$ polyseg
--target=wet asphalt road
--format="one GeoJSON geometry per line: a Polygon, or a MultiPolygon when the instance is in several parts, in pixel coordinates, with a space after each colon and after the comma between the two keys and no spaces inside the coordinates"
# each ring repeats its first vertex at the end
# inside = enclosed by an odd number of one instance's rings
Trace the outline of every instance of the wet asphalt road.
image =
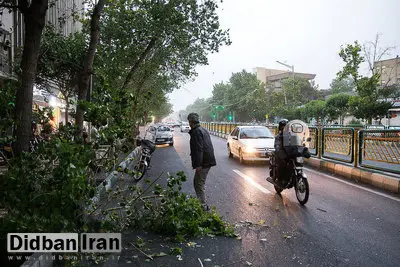
{"type": "MultiPolygon", "coordinates": [[[[400,197],[391,195],[312,170],[307,170],[311,192],[308,203],[303,207],[299,205],[293,189],[284,191],[281,197],[276,194],[272,185],[265,180],[268,172],[268,165],[262,163],[241,165],[237,159],[228,158],[225,139],[212,136],[218,166],[211,169],[206,182],[206,194],[209,204],[215,207],[227,221],[237,226],[237,230],[242,240],[221,237],[193,239],[198,245],[194,248],[180,244],[184,249],[183,262],[171,256],[158,260],[158,266],[201,266],[197,259],[201,259],[204,266],[246,266],[250,263],[254,266],[400,266],[400,197]],[[203,259],[211,259],[210,262],[203,259]]],[[[146,176],[154,180],[161,172],[170,173],[184,170],[189,180],[183,185],[183,191],[194,195],[193,182],[193,172],[191,168],[188,133],[179,133],[179,128],[175,128],[174,137],[174,147],[160,146],[154,152],[151,163],[152,167],[146,176]]],[[[129,249],[123,253],[117,265],[124,266],[140,265],[145,263],[135,262],[131,257],[139,253],[129,249]]],[[[157,241],[157,237],[144,237],[154,239],[150,246],[157,250],[171,246],[165,239],[157,241]]],[[[141,234],[131,233],[128,239],[141,234]]]]}

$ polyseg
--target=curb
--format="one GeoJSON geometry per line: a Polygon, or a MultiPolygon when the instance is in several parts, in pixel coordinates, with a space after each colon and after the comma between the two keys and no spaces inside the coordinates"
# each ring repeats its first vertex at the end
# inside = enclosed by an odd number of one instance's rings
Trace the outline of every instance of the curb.
{"type": "Polygon", "coordinates": [[[314,158],[305,159],[306,164],[307,164],[318,169],[328,170],[329,172],[333,173],[350,180],[356,180],[356,181],[371,185],[374,187],[389,191],[393,193],[400,194],[400,179],[395,177],[390,176],[372,172],[365,170],[341,164],[323,160],[314,158]]]}
{"type": "MultiPolygon", "coordinates": [[[[95,196],[91,199],[93,203],[97,203],[100,199],[102,195],[103,195],[108,191],[112,189],[112,188],[115,184],[116,183],[119,172],[117,171],[112,171],[103,182],[99,185],[97,187],[95,196]]],[[[125,159],[125,160],[121,162],[118,166],[118,168],[122,168],[123,169],[127,168],[132,161],[139,155],[140,151],[140,147],[136,147],[125,159]]]]}

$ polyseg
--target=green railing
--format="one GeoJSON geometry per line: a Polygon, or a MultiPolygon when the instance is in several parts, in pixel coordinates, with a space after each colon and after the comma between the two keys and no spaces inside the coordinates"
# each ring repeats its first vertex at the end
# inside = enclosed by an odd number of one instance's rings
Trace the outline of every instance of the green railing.
{"type": "MultiPolygon", "coordinates": [[[[355,167],[361,167],[396,173],[400,173],[400,126],[391,126],[393,130],[377,129],[364,129],[360,128],[346,127],[336,125],[332,127],[317,127],[309,126],[311,140],[309,150],[313,157],[324,158],[351,164],[355,167]]],[[[227,123],[205,122],[201,125],[212,133],[221,137],[225,137],[230,134],[235,127],[246,125],[254,125],[249,123],[227,123]]],[[[275,136],[277,133],[277,125],[270,125],[260,124],[266,126],[275,136]]]]}
{"type": "Polygon", "coordinates": [[[328,128],[322,128],[322,157],[341,161],[351,163],[354,161],[354,128],[347,128],[332,127],[328,128]]]}
{"type": "Polygon", "coordinates": [[[396,173],[400,173],[400,130],[361,130],[359,134],[359,162],[360,166],[392,172],[396,173]]]}
{"type": "Polygon", "coordinates": [[[314,156],[318,156],[318,144],[319,138],[318,131],[318,127],[309,127],[310,131],[311,143],[310,141],[309,149],[310,153],[314,156]]]}

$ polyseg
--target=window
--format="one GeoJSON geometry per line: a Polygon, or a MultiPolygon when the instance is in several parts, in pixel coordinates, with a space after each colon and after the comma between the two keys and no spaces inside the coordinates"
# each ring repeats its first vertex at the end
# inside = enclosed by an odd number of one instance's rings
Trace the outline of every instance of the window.
{"type": "Polygon", "coordinates": [[[236,128],[232,131],[231,136],[236,136],[237,137],[238,136],[238,132],[239,132],[238,128],[236,128]]]}
{"type": "Polygon", "coordinates": [[[158,129],[158,131],[165,132],[170,131],[170,128],[166,126],[160,126],[158,129]]]}
{"type": "Polygon", "coordinates": [[[274,138],[274,137],[268,128],[264,127],[255,127],[253,128],[245,128],[241,129],[240,134],[240,139],[255,139],[270,138],[274,138]]]}

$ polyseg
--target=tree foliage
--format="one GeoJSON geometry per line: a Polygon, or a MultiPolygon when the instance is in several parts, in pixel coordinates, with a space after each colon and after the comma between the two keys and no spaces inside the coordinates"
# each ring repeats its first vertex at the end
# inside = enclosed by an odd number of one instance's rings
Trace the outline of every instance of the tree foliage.
{"type": "Polygon", "coordinates": [[[349,77],[353,79],[356,85],[356,91],[358,95],[351,98],[350,101],[350,111],[356,118],[367,119],[370,124],[373,118],[376,119],[380,119],[387,115],[387,110],[391,107],[391,103],[387,102],[381,98],[383,91],[379,84],[380,73],[372,73],[371,77],[363,76],[359,73],[360,64],[365,60],[361,53],[362,49],[358,42],[356,40],[353,44],[349,44],[341,48],[339,55],[345,63],[345,65],[342,70],[338,73],[338,78],[343,79],[349,77]]]}
{"type": "MultiPolygon", "coordinates": [[[[86,48],[85,36],[81,33],[75,33],[65,36],[59,32],[52,26],[47,26],[43,34],[38,64],[38,73],[36,77],[36,83],[38,86],[52,94],[54,94],[56,88],[61,93],[66,105],[66,110],[69,110],[70,101],[72,97],[76,97],[78,92],[77,87],[78,79],[77,75],[82,70],[83,60],[87,47],[86,48]]],[[[68,112],[66,112],[65,121],[68,122],[68,112]]]]}
{"type": "Polygon", "coordinates": [[[352,78],[348,78],[342,79],[337,78],[333,79],[330,85],[331,89],[331,92],[333,95],[343,93],[350,93],[355,91],[355,86],[354,82],[352,78]]]}
{"type": "Polygon", "coordinates": [[[343,93],[339,93],[341,94],[336,94],[332,96],[327,100],[326,105],[326,116],[327,114],[329,120],[332,121],[338,119],[340,119],[340,124],[343,124],[343,119],[345,115],[349,112],[349,107],[350,95],[343,93]]]}
{"type": "Polygon", "coordinates": [[[326,107],[327,103],[325,101],[321,100],[314,100],[307,103],[304,108],[304,117],[308,119],[316,118],[325,118],[326,114],[326,107]]]}

